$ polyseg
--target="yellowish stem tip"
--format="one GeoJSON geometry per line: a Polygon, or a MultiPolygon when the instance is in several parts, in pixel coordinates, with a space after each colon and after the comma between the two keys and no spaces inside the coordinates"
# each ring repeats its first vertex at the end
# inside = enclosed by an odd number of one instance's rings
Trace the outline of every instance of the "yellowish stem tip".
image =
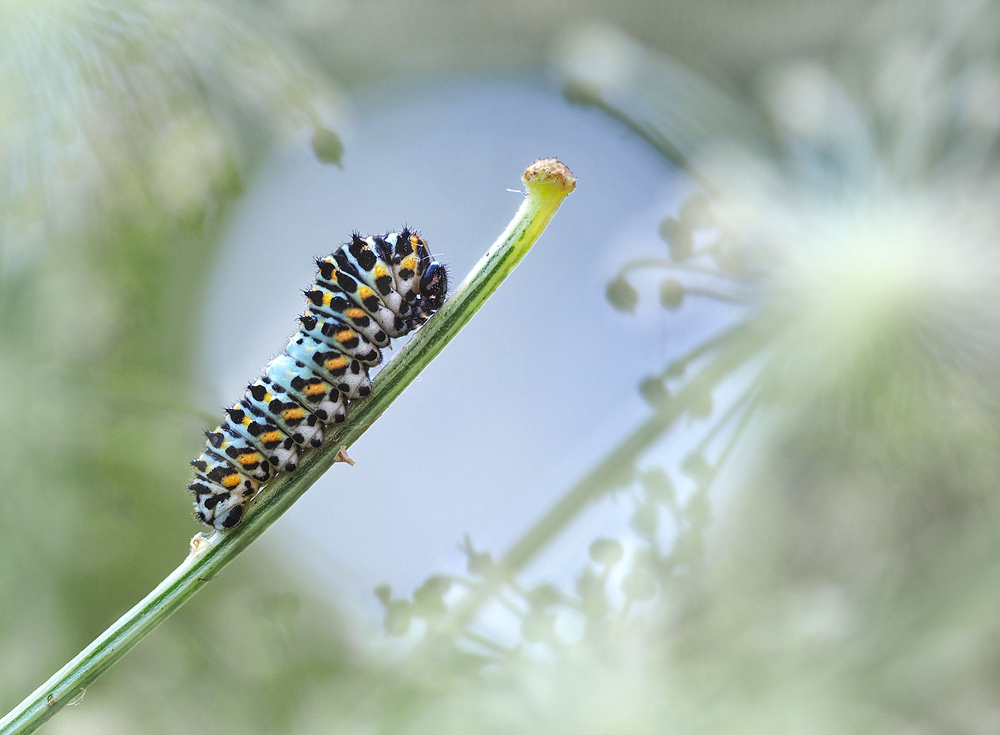
{"type": "Polygon", "coordinates": [[[523,182],[528,189],[554,189],[562,191],[568,194],[574,190],[576,185],[576,178],[567,166],[555,158],[547,158],[537,160],[526,169],[522,177],[523,182]]]}

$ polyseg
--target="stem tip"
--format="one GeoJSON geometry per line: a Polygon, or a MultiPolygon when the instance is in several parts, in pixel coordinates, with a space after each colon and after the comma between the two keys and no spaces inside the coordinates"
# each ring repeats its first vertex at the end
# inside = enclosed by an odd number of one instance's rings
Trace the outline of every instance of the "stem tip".
{"type": "Polygon", "coordinates": [[[574,190],[576,185],[576,178],[567,166],[555,158],[540,158],[527,168],[521,178],[528,189],[554,189],[562,191],[568,194],[574,190]]]}

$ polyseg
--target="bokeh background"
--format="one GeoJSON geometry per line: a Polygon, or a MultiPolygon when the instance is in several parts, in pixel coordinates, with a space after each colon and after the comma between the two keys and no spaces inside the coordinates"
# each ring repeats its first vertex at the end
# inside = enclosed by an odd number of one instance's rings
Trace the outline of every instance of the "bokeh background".
{"type": "Polygon", "coordinates": [[[256,544],[45,728],[51,733],[620,732],[992,733],[1000,729],[1000,411],[1000,138],[1000,12],[978,0],[797,0],[420,2],[8,0],[0,4],[0,415],[6,440],[0,459],[0,711],[10,709],[176,567],[197,529],[184,487],[202,435],[294,329],[315,256],[333,250],[348,234],[418,226],[457,280],[477,261],[519,205],[519,173],[537,157],[559,156],[580,182],[534,250],[464,331],[351,451],[357,466],[338,465],[256,544]]]}

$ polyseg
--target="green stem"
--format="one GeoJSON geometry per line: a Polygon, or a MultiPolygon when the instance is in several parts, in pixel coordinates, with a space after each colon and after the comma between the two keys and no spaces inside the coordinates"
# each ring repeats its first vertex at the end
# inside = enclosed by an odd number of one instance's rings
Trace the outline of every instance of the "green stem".
{"type": "Polygon", "coordinates": [[[523,175],[527,195],[511,223],[435,316],[424,325],[375,379],[371,396],[350,406],[346,422],[332,432],[325,446],[306,456],[298,471],[276,481],[257,501],[240,526],[230,532],[194,537],[189,557],[154,590],[0,721],[0,735],[22,735],[33,732],[58,710],[65,706],[194,594],[274,523],[338,458],[339,450],[354,443],[463,327],[531,248],[567,195],[575,189],[575,179],[569,169],[555,159],[543,159],[531,165],[523,175]]]}

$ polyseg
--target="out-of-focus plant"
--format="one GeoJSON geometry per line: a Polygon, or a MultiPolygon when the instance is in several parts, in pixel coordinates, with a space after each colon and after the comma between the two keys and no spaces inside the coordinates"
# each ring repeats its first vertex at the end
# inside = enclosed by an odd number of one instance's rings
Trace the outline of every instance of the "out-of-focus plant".
{"type": "Polygon", "coordinates": [[[281,125],[312,127],[323,155],[336,159],[336,148],[321,118],[331,115],[335,97],[328,83],[281,39],[265,31],[264,18],[251,18],[240,5],[225,3],[87,2],[72,0],[37,3],[14,1],[0,6],[0,84],[3,88],[0,149],[0,195],[4,204],[4,267],[7,274],[54,247],[76,241],[60,239],[68,226],[77,232],[83,224],[107,226],[107,215],[143,207],[160,210],[183,225],[195,225],[217,208],[219,197],[253,158],[253,145],[281,125]]]}
{"type": "Polygon", "coordinates": [[[629,264],[609,280],[607,295],[613,307],[627,313],[650,303],[673,312],[694,296],[734,303],[738,320],[639,386],[654,414],[503,556],[496,558],[466,541],[470,578],[430,581],[410,603],[380,591],[397,633],[402,615],[423,620],[427,633],[413,660],[427,664],[451,640],[459,662],[473,655],[486,673],[477,687],[452,686],[440,699],[419,701],[405,731],[514,730],[669,732],[985,732],[997,722],[996,624],[1000,455],[1000,218],[997,146],[1000,133],[1000,37],[991,5],[930,3],[920,18],[887,4],[869,17],[857,35],[829,57],[782,61],[759,74],[760,119],[697,77],[614,32],[590,30],[567,43],[572,52],[564,67],[571,99],[598,106],[624,122],[689,171],[702,190],[662,223],[663,252],[629,264]],[[522,586],[519,573],[593,501],[613,492],[633,501],[632,536],[595,539],[574,590],[522,586]],[[678,466],[649,466],[654,446],[692,434],[699,437],[678,466]],[[517,638],[489,623],[501,608],[519,622],[517,638]],[[632,278],[641,272],[659,275],[659,289],[650,294],[632,278]]]}

